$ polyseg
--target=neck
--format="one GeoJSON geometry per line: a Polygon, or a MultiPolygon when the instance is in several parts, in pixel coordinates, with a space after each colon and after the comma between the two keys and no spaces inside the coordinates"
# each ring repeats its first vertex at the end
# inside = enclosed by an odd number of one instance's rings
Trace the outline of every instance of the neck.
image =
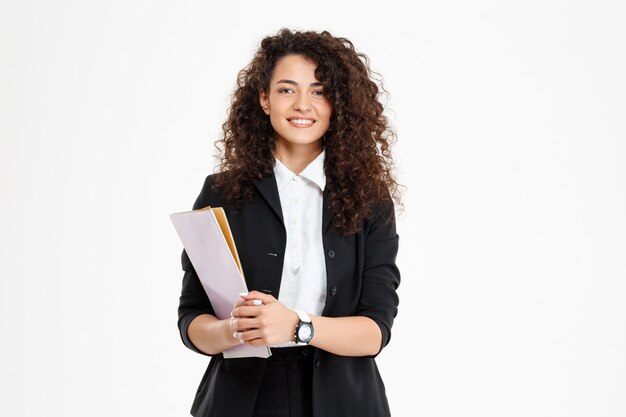
{"type": "Polygon", "coordinates": [[[277,141],[275,152],[277,158],[292,172],[299,175],[322,151],[321,141],[308,144],[301,144],[285,143],[282,141],[277,141]]]}

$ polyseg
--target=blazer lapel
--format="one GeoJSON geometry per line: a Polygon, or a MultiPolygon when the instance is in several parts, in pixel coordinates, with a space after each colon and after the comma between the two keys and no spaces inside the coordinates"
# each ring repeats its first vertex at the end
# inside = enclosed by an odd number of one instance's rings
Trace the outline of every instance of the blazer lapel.
{"type": "MultiPolygon", "coordinates": [[[[272,172],[271,174],[253,182],[254,184],[264,199],[283,223],[284,224],[283,214],[277,185],[274,173],[272,172]]],[[[322,230],[322,233],[325,233],[331,221],[331,215],[329,207],[328,193],[328,189],[326,186],[323,192],[322,230]]]]}
{"type": "Polygon", "coordinates": [[[254,181],[254,184],[264,199],[272,209],[279,218],[284,225],[284,221],[276,180],[273,171],[271,174],[260,179],[254,181]]]}

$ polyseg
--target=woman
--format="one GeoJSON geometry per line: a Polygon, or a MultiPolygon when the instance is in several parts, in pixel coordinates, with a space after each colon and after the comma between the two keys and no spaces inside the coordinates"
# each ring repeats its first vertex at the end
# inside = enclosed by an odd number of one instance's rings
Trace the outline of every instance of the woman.
{"type": "Polygon", "coordinates": [[[357,53],[349,39],[333,37],[327,32],[293,32],[284,28],[275,36],[266,37],[250,64],[239,73],[237,87],[219,145],[222,151],[219,173],[208,176],[193,209],[209,206],[224,207],[230,224],[250,293],[243,295],[229,319],[218,320],[185,251],[182,257],[184,275],[180,300],[178,325],[184,345],[195,351],[212,357],[200,384],[190,413],[195,416],[325,416],[389,416],[390,412],[384,388],[374,358],[388,342],[398,303],[396,290],[401,279],[395,261],[398,245],[394,219],[394,201],[398,201],[397,184],[393,176],[390,143],[394,138],[378,98],[380,90],[371,77],[367,56],[357,53]],[[240,343],[272,347],[269,359],[253,358],[224,359],[222,352],[240,343]]]}

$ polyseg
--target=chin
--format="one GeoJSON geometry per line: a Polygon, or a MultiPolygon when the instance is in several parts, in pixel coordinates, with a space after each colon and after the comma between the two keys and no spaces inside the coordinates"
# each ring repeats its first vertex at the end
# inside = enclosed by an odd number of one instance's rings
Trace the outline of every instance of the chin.
{"type": "Polygon", "coordinates": [[[287,143],[295,145],[307,145],[316,143],[321,142],[322,135],[318,136],[309,137],[297,136],[284,136],[279,133],[278,134],[279,139],[287,143]]]}
{"type": "Polygon", "coordinates": [[[312,144],[321,143],[321,138],[317,138],[318,139],[295,139],[289,140],[291,139],[286,139],[286,142],[296,145],[308,145],[312,144]]]}

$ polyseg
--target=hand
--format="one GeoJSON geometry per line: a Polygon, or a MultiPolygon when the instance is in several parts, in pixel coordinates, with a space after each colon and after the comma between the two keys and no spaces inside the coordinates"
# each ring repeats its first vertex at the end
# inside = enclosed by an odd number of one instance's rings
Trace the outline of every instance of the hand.
{"type": "Polygon", "coordinates": [[[293,340],[294,332],[298,322],[298,317],[296,313],[286,307],[272,296],[257,291],[253,291],[242,296],[242,301],[233,309],[231,325],[236,337],[245,343],[254,346],[269,346],[293,340]]]}

